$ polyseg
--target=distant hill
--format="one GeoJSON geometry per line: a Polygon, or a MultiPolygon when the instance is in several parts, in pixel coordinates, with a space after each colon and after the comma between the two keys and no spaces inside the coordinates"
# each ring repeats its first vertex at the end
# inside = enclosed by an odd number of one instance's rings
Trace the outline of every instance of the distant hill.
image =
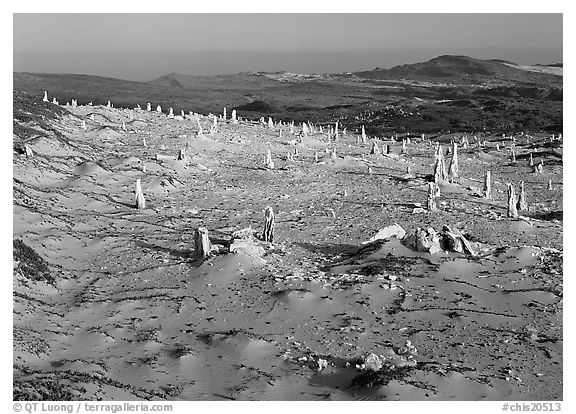
{"type": "Polygon", "coordinates": [[[223,75],[206,76],[194,75],[188,75],[177,73],[172,73],[164,75],[148,82],[148,84],[170,87],[176,87],[186,89],[211,88],[222,88],[233,89],[237,88],[246,89],[260,88],[274,86],[280,83],[271,77],[262,73],[248,72],[243,73],[223,75]]]}
{"type": "Polygon", "coordinates": [[[558,67],[563,68],[563,63],[555,63],[551,64],[537,64],[534,66],[539,66],[554,67],[558,67]]]}
{"type": "Polygon", "coordinates": [[[365,124],[371,134],[399,131],[482,130],[545,130],[555,132],[562,131],[563,67],[519,65],[502,59],[482,60],[464,56],[443,55],[425,62],[396,66],[392,68],[352,73],[304,74],[285,72],[247,72],[235,74],[211,76],[199,76],[171,73],[146,82],[139,82],[95,76],[70,74],[13,73],[13,89],[24,93],[32,100],[42,98],[45,90],[63,104],[74,99],[81,105],[91,102],[95,105],[106,105],[109,99],[115,107],[135,108],[139,104],[143,109],[149,101],[154,108],[159,104],[166,113],[170,107],[176,112],[221,113],[224,107],[238,110],[238,116],[250,119],[271,116],[275,120],[326,123],[338,119],[351,130],[365,124]]]}
{"type": "Polygon", "coordinates": [[[487,80],[511,83],[523,82],[549,86],[556,86],[562,83],[562,77],[546,73],[538,73],[526,71],[511,62],[497,59],[482,60],[464,56],[443,55],[424,62],[396,66],[389,69],[378,68],[371,71],[356,72],[355,75],[361,78],[377,80],[411,79],[418,80],[428,80],[434,82],[447,82],[471,84],[483,82],[487,80]]]}
{"type": "MultiPolygon", "coordinates": [[[[155,108],[158,104],[166,111],[172,106],[175,112],[182,110],[206,113],[221,110],[222,106],[230,105],[230,101],[239,100],[241,93],[231,94],[230,89],[226,88],[220,80],[209,77],[194,77],[183,75],[181,79],[173,74],[164,76],[152,82],[139,82],[88,75],[66,74],[28,73],[13,73],[13,87],[15,91],[25,92],[32,96],[42,97],[46,89],[50,98],[56,97],[60,103],[64,104],[76,98],[81,106],[91,101],[94,105],[106,105],[109,99],[117,107],[125,107],[132,108],[139,104],[144,108],[149,101],[155,108]],[[191,86],[190,78],[196,78],[197,87],[191,86]]],[[[234,88],[243,88],[242,82],[237,82],[234,88]]]]}

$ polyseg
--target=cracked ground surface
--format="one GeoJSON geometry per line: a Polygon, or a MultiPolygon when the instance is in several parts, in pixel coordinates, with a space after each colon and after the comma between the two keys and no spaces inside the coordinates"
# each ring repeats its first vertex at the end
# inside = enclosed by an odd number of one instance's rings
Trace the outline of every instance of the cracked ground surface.
{"type": "MultiPolygon", "coordinates": [[[[28,279],[14,270],[14,399],[51,399],[314,400],[318,399],[459,400],[562,400],[562,149],[543,136],[517,140],[515,165],[508,160],[509,139],[486,135],[487,147],[461,149],[459,183],[443,186],[439,213],[418,212],[418,203],[426,205],[426,176],[432,172],[434,146],[415,138],[400,156],[400,142],[388,141],[393,155],[369,155],[371,144],[357,144],[353,133],[328,144],[326,134],[314,134],[300,143],[283,125],[271,129],[254,122],[220,123],[218,132],[209,135],[210,118],[198,116],[206,135],[198,137],[196,119],[176,120],[153,112],[135,111],[133,120],[125,110],[90,106],[76,108],[52,124],[66,139],[49,133],[28,141],[36,156],[14,155],[14,236],[33,248],[48,265],[56,283],[28,279]],[[409,233],[419,227],[440,229],[446,224],[465,233],[479,252],[474,258],[456,253],[430,254],[412,251],[395,238],[362,245],[381,228],[397,223],[409,233]],[[218,254],[202,262],[192,259],[195,227],[207,227],[212,242],[226,244],[233,231],[250,226],[261,232],[267,205],[273,206],[276,217],[275,239],[262,258],[243,253],[218,254]],[[388,354],[403,361],[399,351],[407,339],[419,350],[416,356],[376,376],[358,366],[369,353],[388,354]],[[524,221],[506,218],[506,183],[524,180],[530,209],[524,221]],[[487,169],[493,173],[493,200],[475,196],[487,169]],[[148,208],[140,212],[133,207],[135,181],[140,177],[148,208]],[[527,164],[529,150],[546,165],[543,174],[533,174],[527,164]],[[276,168],[264,170],[264,156],[270,147],[276,168]],[[186,147],[187,162],[176,161],[176,154],[186,147]],[[284,158],[297,147],[300,154],[291,162],[284,158]],[[325,148],[336,148],[338,159],[331,159],[325,148]],[[328,362],[320,371],[319,360],[328,362]],[[79,128],[84,119],[89,129],[79,128]]],[[[438,136],[436,140],[448,143],[452,136],[438,136]]]]}

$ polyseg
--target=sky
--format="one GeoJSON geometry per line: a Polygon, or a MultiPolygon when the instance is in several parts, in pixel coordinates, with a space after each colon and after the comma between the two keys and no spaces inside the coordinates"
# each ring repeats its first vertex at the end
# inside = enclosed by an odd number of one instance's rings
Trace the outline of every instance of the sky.
{"type": "Polygon", "coordinates": [[[563,22],[562,14],[516,14],[388,13],[291,14],[285,13],[249,14],[171,14],[149,13],[138,14],[58,13],[43,14],[15,13],[13,17],[13,71],[33,72],[80,73],[142,81],[150,80],[171,72],[202,75],[235,73],[245,71],[286,71],[303,73],[359,71],[427,60],[442,54],[461,54],[483,59],[500,58],[523,64],[562,62],[563,22]]]}

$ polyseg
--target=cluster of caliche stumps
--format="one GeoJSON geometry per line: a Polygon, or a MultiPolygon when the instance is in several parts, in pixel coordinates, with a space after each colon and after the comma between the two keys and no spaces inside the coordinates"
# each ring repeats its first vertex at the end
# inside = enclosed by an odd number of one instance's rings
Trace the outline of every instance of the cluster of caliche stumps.
{"type": "MultiPolygon", "coordinates": [[[[433,180],[428,183],[427,210],[431,212],[438,211],[437,199],[440,195],[440,182],[454,182],[459,177],[458,152],[458,143],[453,140],[447,152],[451,155],[449,167],[446,169],[443,146],[437,143],[434,153],[435,161],[434,165],[433,180]]],[[[341,125],[336,121],[333,126],[329,125],[325,131],[323,127],[303,122],[299,131],[295,132],[295,125],[293,121],[287,124],[289,134],[298,136],[300,144],[309,135],[318,133],[327,135],[327,142],[338,142],[340,134],[347,135],[347,128],[340,129],[341,125]]],[[[519,185],[520,191],[517,197],[513,183],[507,183],[508,194],[507,205],[507,216],[514,219],[526,219],[519,215],[519,211],[528,211],[524,181],[520,181],[519,185]]],[[[200,257],[208,257],[211,251],[207,228],[198,228],[195,233],[196,255],[200,257]]],[[[272,242],[274,229],[274,213],[271,206],[267,206],[265,210],[265,226],[261,237],[263,241],[272,242]]],[[[225,107],[221,116],[209,114],[212,119],[209,134],[212,135],[218,131],[218,119],[225,122],[239,123],[242,119],[237,116],[236,109],[232,110],[230,120],[227,119],[227,111],[225,107]]],[[[202,136],[204,132],[199,120],[202,115],[190,111],[187,117],[182,109],[180,115],[174,115],[173,108],[169,108],[168,118],[178,120],[195,119],[198,127],[197,136],[202,136]]],[[[139,178],[136,183],[135,198],[135,207],[139,210],[145,209],[146,203],[139,178]]],[[[390,154],[390,148],[385,143],[380,151],[377,140],[373,140],[370,155],[385,155],[390,154]]],[[[491,172],[486,170],[484,179],[483,198],[491,199],[491,172]]],[[[265,155],[264,168],[272,171],[275,167],[270,149],[265,155]]],[[[543,172],[543,160],[536,165],[530,152],[529,164],[537,174],[543,172]]],[[[355,142],[362,144],[366,144],[368,140],[363,124],[355,142]]],[[[270,116],[267,121],[262,116],[257,123],[274,130],[275,124],[270,116]]],[[[515,147],[516,137],[511,136],[510,156],[511,162],[516,163],[515,147]]],[[[410,144],[410,137],[402,139],[401,154],[407,154],[407,144],[410,144]]],[[[459,143],[465,150],[471,144],[467,136],[463,135],[459,143]]],[[[185,149],[181,149],[177,157],[177,161],[186,161],[185,149]]],[[[482,142],[474,135],[475,144],[480,148],[486,146],[486,141],[482,142]]],[[[33,151],[29,146],[25,145],[26,157],[33,157],[33,151]]],[[[295,156],[299,156],[296,148],[294,153],[287,154],[287,160],[293,160],[295,156]]],[[[329,152],[332,159],[337,159],[336,149],[332,148],[329,152]]],[[[562,133],[557,136],[550,137],[551,141],[562,140],[562,133]]],[[[78,101],[73,99],[71,103],[65,105],[74,107],[78,106],[78,101]]],[[[50,102],[46,90],[42,101],[50,102]]],[[[147,102],[146,111],[152,112],[152,105],[147,102]]],[[[162,107],[158,104],[155,112],[162,114],[162,107]]],[[[81,128],[87,131],[87,124],[83,119],[81,128]]],[[[548,180],[548,190],[552,190],[552,181],[548,180]]],[[[51,102],[59,106],[58,100],[54,97],[51,102]]],[[[318,152],[314,153],[314,161],[318,162],[318,152]]],[[[113,104],[109,100],[106,107],[113,108],[113,104]]],[[[407,177],[411,176],[410,167],[407,167],[407,177]]],[[[425,141],[425,134],[421,134],[421,140],[425,141]]],[[[122,129],[127,130],[123,120],[122,129]]],[[[133,111],[130,110],[130,116],[133,120],[133,111]]],[[[142,110],[139,104],[135,110],[142,110]]],[[[432,146],[432,141],[428,138],[428,143],[432,146]]],[[[144,137],[143,146],[147,145],[144,137]]],[[[281,120],[277,125],[283,126],[281,120]]],[[[498,143],[496,150],[500,150],[498,143]]],[[[367,172],[372,172],[370,167],[367,172]]],[[[282,128],[279,135],[282,136],[282,128]]],[[[91,102],[87,105],[92,106],[91,102]]]]}

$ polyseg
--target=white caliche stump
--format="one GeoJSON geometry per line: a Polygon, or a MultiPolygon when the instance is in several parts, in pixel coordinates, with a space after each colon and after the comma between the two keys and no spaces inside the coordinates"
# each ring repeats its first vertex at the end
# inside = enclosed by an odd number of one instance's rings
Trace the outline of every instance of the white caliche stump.
{"type": "Polygon", "coordinates": [[[160,105],[157,105],[156,112],[158,113],[162,113],[162,109],[160,105]]]}
{"type": "Polygon", "coordinates": [[[265,210],[265,218],[264,229],[262,234],[262,238],[264,241],[272,243],[273,241],[274,233],[275,219],[273,210],[271,206],[267,206],[265,210]]]}
{"type": "Polygon", "coordinates": [[[529,157],[529,166],[532,167],[534,166],[533,156],[532,152],[530,152],[529,157]]]}
{"type": "Polygon", "coordinates": [[[534,172],[538,174],[544,173],[543,172],[543,163],[542,159],[539,163],[534,166],[534,172]]]}
{"type": "Polygon", "coordinates": [[[152,110],[151,105],[151,103],[147,103],[147,108],[145,109],[149,112],[152,110]]]}
{"type": "Polygon", "coordinates": [[[268,121],[267,124],[268,128],[272,129],[274,128],[274,124],[272,118],[270,117],[268,117],[268,121]]]}
{"type": "Polygon", "coordinates": [[[136,184],[135,205],[138,210],[142,210],[145,209],[145,199],[142,191],[141,184],[141,179],[137,179],[136,184]]]}
{"type": "Polygon", "coordinates": [[[29,146],[26,144],[24,144],[25,152],[26,157],[28,158],[32,158],[34,155],[33,151],[30,146],[29,146]]]}
{"type": "Polygon", "coordinates": [[[224,121],[228,120],[227,119],[227,110],[225,106],[223,109],[223,114],[222,116],[224,121]]]}
{"type": "Polygon", "coordinates": [[[436,184],[433,182],[429,182],[428,185],[427,204],[427,208],[428,210],[433,212],[438,210],[438,208],[436,202],[436,184]]]}
{"type": "Polygon", "coordinates": [[[174,114],[173,109],[171,106],[169,109],[168,117],[169,119],[173,119],[174,118],[174,114]]]}
{"type": "Polygon", "coordinates": [[[442,181],[446,181],[448,177],[447,176],[446,168],[445,164],[444,157],[441,145],[438,145],[436,152],[435,158],[436,158],[434,170],[434,181],[437,183],[442,180],[442,181]]]}
{"type": "Polygon", "coordinates": [[[449,177],[451,181],[457,179],[459,176],[458,153],[457,155],[457,143],[453,141],[452,148],[452,153],[451,160],[448,172],[449,177]]]}
{"type": "Polygon", "coordinates": [[[517,199],[515,193],[514,186],[510,183],[507,184],[508,190],[507,215],[509,217],[514,218],[518,218],[518,213],[516,203],[517,205],[517,199]]]}
{"type": "Polygon", "coordinates": [[[202,136],[203,134],[203,129],[202,127],[199,119],[197,119],[197,123],[198,129],[197,136],[202,136]]]}
{"type": "Polygon", "coordinates": [[[372,155],[376,154],[377,155],[381,154],[380,150],[376,141],[374,141],[370,153],[372,155]]]}
{"type": "Polygon", "coordinates": [[[200,227],[195,229],[194,242],[195,244],[194,257],[199,259],[203,259],[209,257],[211,248],[208,231],[205,227],[200,227]]]}
{"type": "Polygon", "coordinates": [[[553,190],[552,181],[550,178],[548,181],[547,189],[550,191],[552,191],[553,190]]]}
{"type": "Polygon", "coordinates": [[[404,138],[402,141],[401,155],[406,155],[407,153],[406,145],[406,141],[404,138]]]}
{"type": "Polygon", "coordinates": [[[517,206],[517,210],[520,211],[528,211],[528,204],[526,198],[525,190],[524,185],[524,181],[520,181],[519,188],[520,186],[520,190],[518,198],[517,206]]]}
{"type": "Polygon", "coordinates": [[[271,151],[272,150],[268,149],[265,160],[265,168],[268,169],[274,169],[274,163],[272,160],[271,151]]]}
{"type": "Polygon", "coordinates": [[[215,116],[214,115],[213,120],[209,133],[211,135],[212,135],[217,132],[218,128],[218,126],[217,117],[215,116]]]}
{"type": "Polygon", "coordinates": [[[237,123],[237,114],[235,109],[233,109],[231,115],[231,119],[232,123],[237,123]]]}
{"type": "Polygon", "coordinates": [[[516,158],[515,149],[513,146],[511,149],[511,161],[512,163],[516,163],[516,158]]]}
{"type": "Polygon", "coordinates": [[[333,148],[331,152],[331,159],[335,159],[333,160],[337,159],[336,148],[333,148]]]}
{"type": "Polygon", "coordinates": [[[362,144],[366,144],[367,142],[367,137],[365,132],[365,128],[363,124],[362,127],[361,132],[362,144]]]}
{"type": "Polygon", "coordinates": [[[436,198],[439,198],[441,196],[441,192],[440,187],[438,182],[433,182],[434,184],[434,194],[436,198]]]}
{"type": "Polygon", "coordinates": [[[491,173],[490,171],[486,171],[484,181],[484,188],[483,190],[484,194],[484,198],[490,199],[491,197],[491,173]]]}
{"type": "Polygon", "coordinates": [[[43,103],[44,102],[49,102],[48,95],[47,96],[47,91],[44,91],[43,103]]]}

